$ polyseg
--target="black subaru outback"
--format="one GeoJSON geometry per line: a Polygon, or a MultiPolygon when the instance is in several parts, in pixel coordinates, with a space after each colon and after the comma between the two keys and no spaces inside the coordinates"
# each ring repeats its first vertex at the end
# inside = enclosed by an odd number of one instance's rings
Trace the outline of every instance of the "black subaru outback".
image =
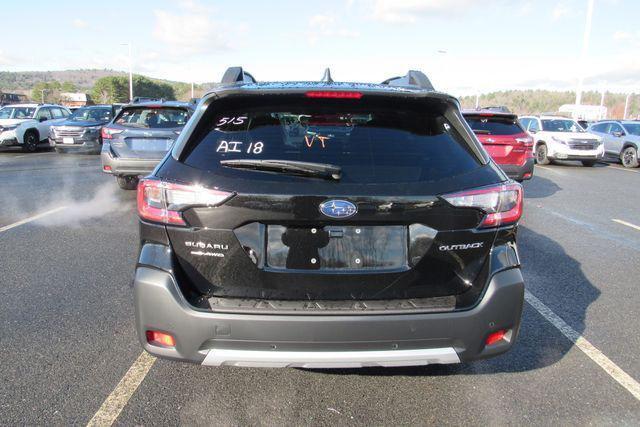
{"type": "Polygon", "coordinates": [[[335,83],[328,72],[320,82],[258,83],[238,66],[226,71],[221,86],[203,97],[170,153],[137,188],[142,243],[134,284],[138,334],[145,350],[157,356],[209,365],[324,368],[331,367],[397,366],[464,362],[502,354],[513,345],[519,330],[524,288],[516,246],[516,226],[522,212],[522,187],[509,180],[483,149],[462,116],[456,98],[434,91],[427,77],[416,70],[379,84],[335,83]]]}

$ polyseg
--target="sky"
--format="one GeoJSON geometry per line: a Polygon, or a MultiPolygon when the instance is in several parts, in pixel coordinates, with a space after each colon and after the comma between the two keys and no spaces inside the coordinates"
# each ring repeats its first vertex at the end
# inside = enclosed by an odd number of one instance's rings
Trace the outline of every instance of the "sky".
{"type": "Polygon", "coordinates": [[[227,66],[241,65],[259,80],[320,80],[325,68],[330,66],[334,80],[376,82],[419,68],[429,76],[436,89],[459,96],[508,89],[541,89],[574,90],[580,75],[584,76],[584,89],[640,92],[640,0],[595,0],[591,33],[586,57],[582,56],[587,0],[395,0],[253,1],[160,0],[150,1],[48,1],[32,0],[27,2],[9,1],[2,4],[4,42],[0,48],[0,71],[85,69],[90,68],[127,70],[129,60],[127,42],[132,44],[133,72],[159,78],[199,83],[219,81],[227,66]]]}

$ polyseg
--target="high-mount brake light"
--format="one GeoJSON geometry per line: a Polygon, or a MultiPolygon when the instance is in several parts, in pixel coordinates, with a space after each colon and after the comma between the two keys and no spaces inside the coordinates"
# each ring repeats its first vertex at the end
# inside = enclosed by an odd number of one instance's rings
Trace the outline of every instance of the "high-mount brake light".
{"type": "Polygon", "coordinates": [[[113,139],[113,135],[119,134],[120,133],[124,131],[120,129],[115,129],[106,127],[102,127],[101,130],[101,135],[102,139],[113,139]]]}
{"type": "Polygon", "coordinates": [[[516,183],[512,183],[451,194],[441,196],[450,204],[457,207],[466,207],[475,208],[483,210],[486,214],[480,225],[481,228],[494,227],[516,223],[522,215],[523,201],[523,195],[522,186],[516,183]]]}
{"type": "Polygon", "coordinates": [[[188,207],[201,206],[219,206],[234,194],[214,189],[210,189],[195,185],[185,185],[166,182],[155,179],[141,179],[138,185],[137,196],[138,214],[142,219],[174,225],[186,225],[181,212],[188,207]]]}
{"type": "Polygon", "coordinates": [[[346,99],[359,99],[363,96],[361,92],[347,91],[306,91],[306,96],[310,98],[323,98],[346,99]]]}

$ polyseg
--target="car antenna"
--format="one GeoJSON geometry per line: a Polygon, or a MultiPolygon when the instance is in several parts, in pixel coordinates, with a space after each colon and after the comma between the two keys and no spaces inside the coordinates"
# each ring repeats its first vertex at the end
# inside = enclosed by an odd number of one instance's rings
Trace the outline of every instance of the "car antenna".
{"type": "Polygon", "coordinates": [[[334,80],[333,80],[331,75],[330,68],[327,67],[324,72],[324,74],[321,80],[321,82],[329,84],[334,83],[334,80]]]}

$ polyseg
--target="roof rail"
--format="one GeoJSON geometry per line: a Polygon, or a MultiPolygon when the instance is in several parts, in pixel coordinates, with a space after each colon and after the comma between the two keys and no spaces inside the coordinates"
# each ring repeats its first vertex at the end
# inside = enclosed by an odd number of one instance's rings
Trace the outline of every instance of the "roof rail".
{"type": "Polygon", "coordinates": [[[241,67],[229,67],[225,72],[222,78],[221,83],[224,85],[230,85],[242,83],[255,83],[256,81],[254,77],[249,73],[245,71],[241,67]]]}
{"type": "Polygon", "coordinates": [[[426,75],[420,71],[414,70],[409,70],[405,76],[400,76],[389,78],[380,84],[392,86],[411,87],[417,87],[424,90],[435,91],[435,89],[426,75]]]}

